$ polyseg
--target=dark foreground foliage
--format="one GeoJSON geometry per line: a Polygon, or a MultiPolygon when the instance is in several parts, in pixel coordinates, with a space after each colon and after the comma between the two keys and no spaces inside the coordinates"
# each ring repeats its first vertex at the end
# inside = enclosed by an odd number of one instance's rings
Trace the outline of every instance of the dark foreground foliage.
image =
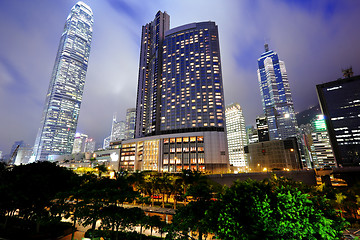
{"type": "Polygon", "coordinates": [[[115,232],[106,230],[99,230],[91,231],[93,230],[89,230],[85,233],[85,237],[90,238],[102,238],[105,240],[114,240],[116,239],[115,235],[118,235],[118,239],[125,240],[137,240],[144,239],[142,240],[162,239],[162,238],[154,236],[147,236],[143,234],[141,234],[137,232],[127,232],[123,231],[119,232],[115,232]]]}

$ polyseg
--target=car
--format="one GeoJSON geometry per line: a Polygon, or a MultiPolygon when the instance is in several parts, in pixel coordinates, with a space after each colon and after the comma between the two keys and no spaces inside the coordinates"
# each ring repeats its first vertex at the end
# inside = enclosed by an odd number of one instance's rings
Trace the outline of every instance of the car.
{"type": "Polygon", "coordinates": [[[162,196],[160,195],[152,195],[151,198],[156,199],[162,199],[162,196]]]}

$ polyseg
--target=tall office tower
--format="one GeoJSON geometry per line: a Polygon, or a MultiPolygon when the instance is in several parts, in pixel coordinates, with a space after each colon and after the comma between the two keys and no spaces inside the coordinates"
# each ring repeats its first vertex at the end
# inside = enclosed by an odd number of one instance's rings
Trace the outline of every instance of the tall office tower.
{"type": "Polygon", "coordinates": [[[111,134],[111,138],[110,141],[117,141],[126,139],[125,134],[126,123],[123,121],[117,121],[116,118],[116,114],[114,114],[113,118],[111,134]]]}
{"type": "Polygon", "coordinates": [[[260,142],[269,141],[269,129],[267,123],[267,119],[265,115],[261,115],[256,118],[256,124],[258,136],[258,141],[260,142]]]}
{"type": "Polygon", "coordinates": [[[242,167],[242,168],[246,167],[247,163],[246,155],[244,154],[244,148],[247,144],[245,122],[241,107],[238,103],[235,103],[230,105],[226,106],[225,112],[226,122],[226,128],[228,148],[230,165],[232,165],[235,167],[242,167]]]}
{"type": "Polygon", "coordinates": [[[141,45],[137,95],[136,114],[135,137],[140,137],[152,135],[160,133],[160,111],[161,89],[162,63],[163,39],[164,41],[165,33],[169,28],[170,22],[170,16],[165,12],[163,14],[160,10],[156,15],[154,20],[142,27],[141,45]]]}
{"type": "Polygon", "coordinates": [[[352,76],[350,69],[346,74],[344,79],[339,79],[335,81],[317,85],[317,92],[320,104],[325,120],[329,135],[330,140],[335,157],[338,166],[359,166],[360,162],[360,93],[360,76],[352,76]]]}
{"type": "Polygon", "coordinates": [[[297,126],[291,94],[287,75],[284,62],[280,60],[277,53],[269,49],[267,44],[265,44],[265,51],[258,60],[258,77],[262,99],[263,110],[266,117],[269,130],[269,134],[270,140],[279,139],[287,139],[285,138],[296,136],[297,132],[297,126]]]}
{"type": "Polygon", "coordinates": [[[331,146],[325,122],[323,115],[318,115],[311,123],[312,127],[312,131],[311,135],[312,143],[310,147],[311,151],[313,165],[316,168],[327,166],[335,167],[336,165],[335,158],[331,146]]]}
{"type": "Polygon", "coordinates": [[[80,133],[76,133],[74,139],[74,141],[72,153],[78,153],[85,152],[85,143],[88,137],[88,135],[80,133]]]}
{"type": "Polygon", "coordinates": [[[128,108],[126,114],[125,138],[126,139],[133,139],[134,137],[135,125],[136,113],[136,109],[134,108],[128,108]]]}
{"type": "Polygon", "coordinates": [[[81,2],[77,2],[73,7],[66,21],[60,42],[53,70],[42,116],[41,123],[35,143],[31,161],[40,160],[47,160],[49,155],[71,154],[72,150],[77,124],[85,81],[92,37],[93,14],[89,6],[81,2]]]}

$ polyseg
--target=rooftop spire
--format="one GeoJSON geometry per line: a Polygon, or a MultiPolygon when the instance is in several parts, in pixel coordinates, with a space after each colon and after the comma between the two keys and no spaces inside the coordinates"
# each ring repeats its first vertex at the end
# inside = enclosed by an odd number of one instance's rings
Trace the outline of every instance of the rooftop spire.
{"type": "Polygon", "coordinates": [[[269,47],[267,43],[264,44],[265,50],[265,52],[268,52],[269,51],[269,47]]]}

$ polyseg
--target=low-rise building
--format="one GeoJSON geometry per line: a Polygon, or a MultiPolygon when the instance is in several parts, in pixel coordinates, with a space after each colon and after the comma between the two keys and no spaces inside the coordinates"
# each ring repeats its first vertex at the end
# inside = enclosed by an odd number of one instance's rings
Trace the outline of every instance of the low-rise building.
{"type": "Polygon", "coordinates": [[[256,172],[264,171],[281,170],[297,170],[301,168],[299,151],[298,150],[296,138],[289,138],[285,140],[275,140],[256,143],[252,143],[245,147],[245,152],[248,156],[249,171],[256,172]]]}

